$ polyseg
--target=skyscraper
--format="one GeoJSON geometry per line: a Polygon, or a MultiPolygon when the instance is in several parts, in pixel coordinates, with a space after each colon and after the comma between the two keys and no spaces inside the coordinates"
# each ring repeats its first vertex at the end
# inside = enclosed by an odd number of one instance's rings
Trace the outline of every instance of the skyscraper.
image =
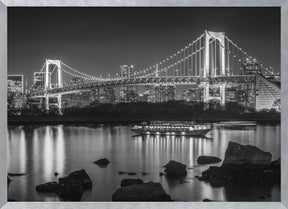
{"type": "MultiPolygon", "coordinates": [[[[120,89],[120,101],[123,102],[134,102],[138,101],[138,87],[136,86],[130,85],[126,85],[128,86],[121,86],[120,89]]],[[[120,67],[120,77],[129,79],[134,77],[134,66],[132,65],[123,65],[121,66],[120,67]]]]}
{"type": "Polygon", "coordinates": [[[262,74],[262,70],[260,65],[255,58],[253,59],[246,58],[246,59],[242,64],[243,73],[241,73],[246,75],[253,74],[258,74],[256,73],[262,74]]]}
{"type": "Polygon", "coordinates": [[[8,85],[8,89],[7,87],[8,93],[15,93],[19,94],[20,93],[24,93],[24,78],[23,74],[18,74],[20,75],[8,75],[8,80],[7,78],[8,85]]]}
{"type": "Polygon", "coordinates": [[[7,81],[8,87],[7,85],[8,97],[8,109],[15,108],[20,108],[23,106],[24,102],[24,78],[23,74],[19,74],[21,75],[8,75],[7,81]]]}
{"type": "Polygon", "coordinates": [[[134,66],[132,65],[124,65],[120,66],[120,77],[125,78],[133,78],[134,76],[134,66]]]}
{"type": "Polygon", "coordinates": [[[103,96],[105,99],[104,98],[105,103],[109,103],[111,104],[115,103],[116,99],[115,92],[115,88],[113,87],[105,87],[103,90],[103,96]]]}
{"type": "Polygon", "coordinates": [[[44,88],[45,76],[45,72],[34,72],[33,79],[33,89],[35,89],[44,88]]]}
{"type": "Polygon", "coordinates": [[[163,85],[157,84],[153,86],[150,86],[149,88],[150,98],[151,98],[149,102],[165,102],[173,100],[175,100],[176,94],[176,86],[174,85],[163,85]]]}

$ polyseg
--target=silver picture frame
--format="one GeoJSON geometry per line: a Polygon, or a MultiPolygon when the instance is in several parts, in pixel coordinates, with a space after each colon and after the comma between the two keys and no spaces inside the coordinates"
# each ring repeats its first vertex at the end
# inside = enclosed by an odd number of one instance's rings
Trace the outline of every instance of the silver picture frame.
{"type": "Polygon", "coordinates": [[[288,208],[288,151],[288,131],[287,127],[288,121],[288,87],[288,32],[288,0],[235,0],[231,1],[227,0],[179,0],[177,1],[165,0],[77,0],[0,0],[0,113],[1,117],[0,134],[1,138],[0,143],[0,208],[7,209],[30,209],[34,208],[49,209],[67,209],[65,208],[74,209],[79,208],[86,209],[131,208],[135,208],[139,209],[146,208],[154,209],[171,208],[185,209],[189,208],[218,209],[220,208],[225,209],[281,209],[288,208]],[[68,6],[79,7],[96,6],[131,6],[136,7],[141,6],[164,7],[197,7],[201,6],[208,7],[225,7],[229,6],[236,7],[281,7],[281,76],[282,82],[281,93],[282,97],[281,122],[281,202],[172,202],[168,203],[152,202],[124,202],[120,203],[112,202],[58,202],[7,202],[7,164],[6,166],[7,146],[7,92],[6,88],[7,84],[7,8],[16,6],[42,7],[49,6],[59,6],[63,7],[68,6]]]}

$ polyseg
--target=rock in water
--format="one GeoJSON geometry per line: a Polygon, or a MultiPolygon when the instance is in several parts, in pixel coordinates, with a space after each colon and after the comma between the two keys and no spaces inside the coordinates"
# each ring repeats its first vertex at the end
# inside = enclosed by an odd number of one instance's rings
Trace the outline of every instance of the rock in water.
{"type": "Polygon", "coordinates": [[[76,171],[70,174],[69,173],[69,177],[70,177],[80,182],[81,183],[84,190],[89,189],[93,188],[92,187],[92,182],[89,176],[83,168],[82,170],[76,171]]]}
{"type": "Polygon", "coordinates": [[[129,172],[126,174],[131,175],[137,175],[136,172],[129,172]]]}
{"type": "Polygon", "coordinates": [[[122,187],[118,189],[114,193],[112,197],[112,201],[172,201],[170,196],[165,192],[160,183],[149,182],[138,185],[133,185],[122,187]]]}
{"type": "Polygon", "coordinates": [[[207,198],[203,199],[203,202],[211,202],[211,200],[207,198]]]}
{"type": "Polygon", "coordinates": [[[133,185],[139,185],[145,183],[140,179],[123,179],[121,182],[121,187],[123,187],[133,185]]]}
{"type": "Polygon", "coordinates": [[[222,166],[218,167],[214,166],[210,166],[208,170],[202,172],[202,176],[197,179],[211,183],[210,184],[214,187],[219,187],[227,185],[240,184],[244,184],[271,185],[280,183],[280,160],[271,162],[271,154],[263,151],[256,147],[248,145],[244,146],[230,141],[225,154],[225,159],[222,166]]]}
{"type": "Polygon", "coordinates": [[[90,178],[84,169],[76,171],[75,171],[70,174],[66,177],[62,178],[59,178],[59,183],[57,182],[50,182],[43,184],[37,186],[36,189],[37,192],[54,192],[61,198],[66,201],[80,201],[83,193],[83,190],[90,189],[92,188],[92,182],[90,178]]]}
{"type": "Polygon", "coordinates": [[[56,194],[61,198],[66,201],[80,201],[83,193],[83,189],[81,184],[80,182],[76,180],[70,179],[69,183],[68,181],[64,183],[59,183],[59,186],[57,190],[56,189],[56,194]]]}
{"type": "Polygon", "coordinates": [[[168,161],[170,162],[164,166],[165,168],[164,172],[165,172],[167,177],[174,177],[179,178],[187,176],[187,174],[186,165],[175,161],[174,160],[170,160],[172,161],[168,161]]]}
{"type": "Polygon", "coordinates": [[[100,166],[106,166],[111,162],[107,159],[105,158],[101,159],[100,159],[94,162],[96,164],[100,166]]]}
{"type": "Polygon", "coordinates": [[[248,145],[244,146],[240,144],[233,142],[229,142],[228,147],[225,153],[225,158],[223,162],[223,165],[228,164],[241,164],[245,163],[261,165],[266,165],[270,164],[272,156],[271,153],[263,151],[260,149],[254,146],[248,145]]]}
{"type": "Polygon", "coordinates": [[[36,191],[39,192],[44,193],[48,193],[55,192],[59,187],[59,186],[58,182],[49,182],[47,183],[46,183],[36,186],[36,191]]]}
{"type": "Polygon", "coordinates": [[[197,163],[200,164],[211,164],[221,162],[221,159],[217,157],[213,156],[199,156],[197,159],[197,163]]]}
{"type": "Polygon", "coordinates": [[[91,189],[92,187],[92,182],[90,178],[84,169],[81,170],[73,172],[66,177],[65,178],[61,178],[59,179],[59,183],[64,183],[68,182],[68,184],[71,180],[75,180],[79,182],[80,182],[81,185],[83,189],[91,189]]]}

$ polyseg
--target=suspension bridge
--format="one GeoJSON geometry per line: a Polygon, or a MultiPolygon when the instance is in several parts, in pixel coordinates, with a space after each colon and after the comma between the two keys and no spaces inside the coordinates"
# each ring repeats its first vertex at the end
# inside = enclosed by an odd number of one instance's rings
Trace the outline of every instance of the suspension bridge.
{"type": "Polygon", "coordinates": [[[90,75],[74,68],[66,64],[59,60],[54,60],[46,59],[40,71],[43,76],[43,82],[32,85],[31,98],[43,98],[46,104],[45,107],[49,110],[49,98],[53,97],[57,98],[58,109],[62,109],[62,95],[108,87],[115,87],[141,85],[154,85],[158,84],[165,85],[196,85],[203,90],[203,102],[207,103],[212,99],[218,100],[223,107],[226,102],[225,95],[226,89],[234,85],[241,84],[249,85],[250,93],[254,96],[255,110],[272,109],[280,98],[280,87],[266,78],[267,76],[272,77],[281,76],[274,73],[272,68],[264,66],[262,63],[257,62],[252,68],[248,66],[245,67],[245,63],[255,59],[226,36],[224,32],[213,32],[207,30],[197,38],[176,52],[152,65],[146,68],[137,70],[127,76],[122,76],[117,73],[114,75],[90,75]],[[210,87],[219,88],[219,94],[217,97],[210,95],[210,87]],[[79,82],[70,82],[76,78],[79,82]]]}

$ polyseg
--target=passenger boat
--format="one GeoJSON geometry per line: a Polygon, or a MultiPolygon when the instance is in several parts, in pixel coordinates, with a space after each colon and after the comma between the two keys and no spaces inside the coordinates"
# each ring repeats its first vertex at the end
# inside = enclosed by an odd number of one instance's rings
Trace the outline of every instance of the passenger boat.
{"type": "Polygon", "coordinates": [[[209,131],[213,129],[213,125],[211,124],[203,124],[187,121],[153,121],[149,122],[144,122],[140,124],[142,125],[135,125],[132,127],[132,131],[138,134],[145,135],[166,135],[187,136],[205,136],[209,131]]]}

